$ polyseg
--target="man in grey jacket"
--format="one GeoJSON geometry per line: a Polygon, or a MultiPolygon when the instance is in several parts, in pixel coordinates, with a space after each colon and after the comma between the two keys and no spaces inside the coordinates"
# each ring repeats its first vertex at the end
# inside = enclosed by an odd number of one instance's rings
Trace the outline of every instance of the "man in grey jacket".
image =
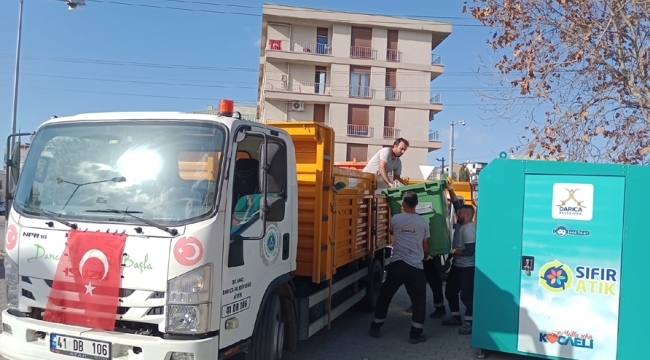
{"type": "Polygon", "coordinates": [[[453,256],[454,260],[450,271],[448,277],[445,294],[451,313],[451,317],[442,321],[443,326],[464,326],[458,331],[462,335],[470,335],[472,331],[473,299],[474,284],[475,262],[476,227],[473,221],[475,211],[473,206],[469,205],[463,205],[458,213],[457,222],[460,226],[455,230],[452,245],[450,252],[453,256]],[[464,320],[464,324],[461,320],[459,305],[459,296],[466,308],[464,320]]]}

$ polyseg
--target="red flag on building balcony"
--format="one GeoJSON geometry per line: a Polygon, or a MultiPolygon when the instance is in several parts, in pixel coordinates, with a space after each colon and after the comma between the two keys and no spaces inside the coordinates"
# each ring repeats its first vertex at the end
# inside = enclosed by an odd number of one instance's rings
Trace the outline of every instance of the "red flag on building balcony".
{"type": "Polygon", "coordinates": [[[59,261],[43,318],[46,321],[113,331],[115,325],[121,279],[121,269],[124,247],[127,236],[106,233],[71,230],[68,235],[65,249],[59,261]]]}
{"type": "Polygon", "coordinates": [[[269,39],[269,44],[270,50],[282,50],[282,41],[280,40],[269,39]]]}

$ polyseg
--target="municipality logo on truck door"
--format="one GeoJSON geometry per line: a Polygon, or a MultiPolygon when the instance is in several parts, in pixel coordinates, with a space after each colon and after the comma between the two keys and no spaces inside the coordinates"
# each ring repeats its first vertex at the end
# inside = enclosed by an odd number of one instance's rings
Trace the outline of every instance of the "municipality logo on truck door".
{"type": "Polygon", "coordinates": [[[593,214],[594,185],[590,184],[560,183],[555,183],[553,187],[553,192],[552,217],[555,219],[564,219],[588,221],[592,220],[593,214]]]}

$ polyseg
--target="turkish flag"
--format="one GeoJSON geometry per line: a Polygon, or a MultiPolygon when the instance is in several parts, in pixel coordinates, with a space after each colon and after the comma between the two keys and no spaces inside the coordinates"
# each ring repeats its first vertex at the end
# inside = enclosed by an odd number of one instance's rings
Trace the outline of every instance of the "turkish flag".
{"type": "Polygon", "coordinates": [[[64,251],[59,261],[43,318],[44,321],[60,323],[113,331],[115,326],[116,316],[119,298],[123,252],[127,236],[107,233],[70,230],[64,251]]]}

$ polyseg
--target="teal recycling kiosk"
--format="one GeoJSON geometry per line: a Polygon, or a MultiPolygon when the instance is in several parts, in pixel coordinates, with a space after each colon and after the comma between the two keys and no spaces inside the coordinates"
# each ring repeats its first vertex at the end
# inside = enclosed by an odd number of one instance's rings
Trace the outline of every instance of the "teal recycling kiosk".
{"type": "Polygon", "coordinates": [[[650,234],[647,229],[650,222],[650,167],[646,166],[495,159],[480,173],[472,347],[549,359],[622,360],[645,358],[643,346],[647,340],[645,330],[650,320],[650,293],[645,268],[650,261],[650,234]]]}

